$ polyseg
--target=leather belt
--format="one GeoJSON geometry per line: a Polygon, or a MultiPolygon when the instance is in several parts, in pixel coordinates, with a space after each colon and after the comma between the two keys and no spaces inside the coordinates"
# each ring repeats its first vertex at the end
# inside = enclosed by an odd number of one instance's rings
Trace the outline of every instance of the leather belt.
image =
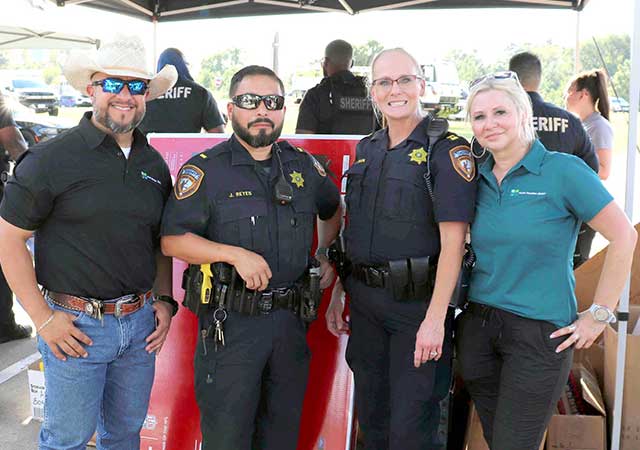
{"type": "Polygon", "coordinates": [[[373,266],[375,265],[353,264],[351,275],[358,280],[370,287],[381,288],[386,288],[389,284],[389,266],[381,265],[373,266]]]}
{"type": "Polygon", "coordinates": [[[96,319],[101,319],[104,314],[110,314],[115,316],[116,318],[128,315],[142,308],[152,297],[152,290],[142,294],[133,294],[122,297],[114,301],[103,301],[95,299],[78,297],[68,294],[60,293],[44,290],[45,295],[55,304],[69,309],[86,313],[89,316],[96,319]]]}
{"type": "Polygon", "coordinates": [[[277,309],[287,309],[298,313],[302,296],[299,290],[295,287],[288,288],[281,288],[271,289],[267,291],[251,291],[243,290],[235,291],[232,299],[227,299],[226,306],[228,310],[250,315],[266,315],[277,309]]]}

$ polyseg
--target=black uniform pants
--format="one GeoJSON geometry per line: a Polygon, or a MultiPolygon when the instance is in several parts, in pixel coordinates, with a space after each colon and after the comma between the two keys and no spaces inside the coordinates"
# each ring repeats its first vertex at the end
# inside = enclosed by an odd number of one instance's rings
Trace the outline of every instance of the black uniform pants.
{"type": "Polygon", "coordinates": [[[296,450],[299,426],[307,380],[310,355],[306,340],[306,330],[301,320],[290,311],[278,310],[268,315],[260,316],[250,316],[231,312],[224,323],[225,347],[219,346],[215,352],[213,338],[207,338],[205,345],[199,338],[195,358],[195,393],[201,416],[201,429],[203,437],[202,450],[296,450]]]}
{"type": "Polygon", "coordinates": [[[572,362],[573,348],[568,349],[558,354],[554,350],[566,337],[550,339],[549,335],[558,328],[553,323],[525,318],[502,310],[473,303],[456,320],[456,350],[462,376],[478,412],[485,438],[491,450],[538,450],[541,441],[555,406],[567,381],[572,362]]]}
{"type": "Polygon", "coordinates": [[[437,435],[441,414],[440,402],[448,393],[451,375],[452,338],[451,334],[452,322],[450,316],[446,321],[443,354],[438,362],[430,361],[417,368],[413,365],[416,336],[419,327],[425,316],[427,305],[424,300],[400,302],[393,300],[390,290],[369,287],[349,276],[346,281],[346,289],[350,296],[350,317],[351,331],[346,352],[346,359],[354,374],[356,414],[363,434],[365,450],[432,450],[442,448],[442,440],[437,435]]]}

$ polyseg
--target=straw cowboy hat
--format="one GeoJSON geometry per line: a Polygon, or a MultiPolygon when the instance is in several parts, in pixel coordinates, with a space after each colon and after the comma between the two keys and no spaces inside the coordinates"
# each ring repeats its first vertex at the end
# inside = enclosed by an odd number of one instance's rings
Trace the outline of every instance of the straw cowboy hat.
{"type": "Polygon", "coordinates": [[[111,76],[126,76],[149,80],[147,101],[152,100],[163,94],[175,84],[178,76],[175,67],[167,64],[161,71],[156,74],[148,70],[145,48],[140,38],[135,36],[118,35],[113,41],[104,43],[93,58],[84,53],[72,54],[67,60],[63,72],[69,84],[82,93],[87,95],[87,86],[91,84],[91,78],[96,72],[101,72],[111,76]]]}

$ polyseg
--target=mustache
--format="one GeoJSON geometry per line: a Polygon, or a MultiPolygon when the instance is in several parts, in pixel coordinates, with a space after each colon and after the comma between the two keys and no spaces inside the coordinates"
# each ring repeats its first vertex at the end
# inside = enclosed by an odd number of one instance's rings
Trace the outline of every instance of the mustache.
{"type": "Polygon", "coordinates": [[[266,123],[270,125],[274,128],[275,128],[275,125],[273,121],[267,118],[259,118],[255,120],[248,123],[247,128],[249,128],[256,124],[261,123],[266,123]]]}

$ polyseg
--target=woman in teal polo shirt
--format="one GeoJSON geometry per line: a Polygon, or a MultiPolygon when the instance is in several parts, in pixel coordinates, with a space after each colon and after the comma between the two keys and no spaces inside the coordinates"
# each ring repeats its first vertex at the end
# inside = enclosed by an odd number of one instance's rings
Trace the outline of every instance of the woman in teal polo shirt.
{"type": "Polygon", "coordinates": [[[619,208],[593,171],[576,156],[548,151],[536,138],[531,121],[532,113],[529,99],[513,72],[504,72],[486,76],[472,83],[468,100],[468,112],[475,138],[490,155],[480,167],[475,219],[470,232],[477,259],[471,283],[469,308],[459,317],[456,342],[462,375],[480,416],[485,437],[492,450],[537,450],[555,405],[567,380],[572,360],[572,349],[589,347],[615,317],[612,313],[629,273],[637,235],[623,211],[619,208]],[[585,222],[609,240],[610,245],[591,309],[577,313],[572,262],[572,255],[581,221],[585,222]]]}

